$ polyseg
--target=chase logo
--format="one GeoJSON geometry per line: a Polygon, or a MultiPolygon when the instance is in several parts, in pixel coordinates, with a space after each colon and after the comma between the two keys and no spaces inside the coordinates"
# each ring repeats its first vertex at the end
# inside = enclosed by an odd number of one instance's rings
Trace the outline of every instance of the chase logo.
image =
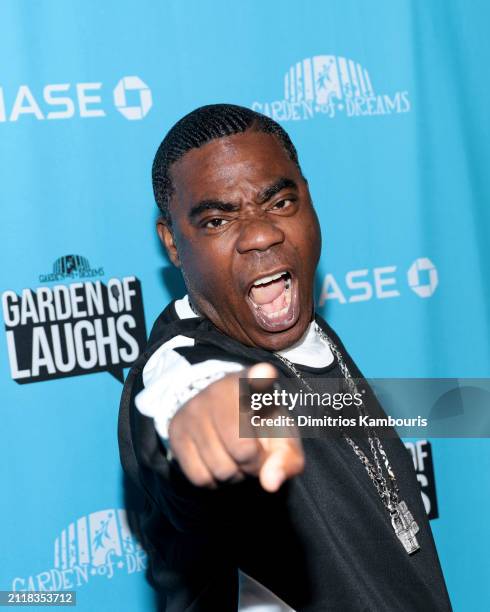
{"type": "Polygon", "coordinates": [[[330,299],[342,304],[368,301],[372,299],[378,299],[397,298],[407,293],[407,286],[421,298],[427,298],[432,296],[436,290],[439,280],[437,268],[428,257],[419,257],[409,266],[405,274],[400,274],[399,265],[390,265],[346,271],[344,275],[326,274],[323,281],[317,306],[322,307],[330,299]]]}
{"type": "Polygon", "coordinates": [[[407,91],[398,91],[391,94],[376,94],[368,71],[354,60],[332,55],[320,55],[304,59],[291,66],[284,76],[284,99],[266,103],[254,102],[252,108],[279,121],[310,119],[319,113],[332,118],[339,114],[349,117],[371,115],[380,115],[405,113],[411,109],[407,91]]]}
{"type": "Polygon", "coordinates": [[[0,122],[13,122],[31,120],[59,120],[77,118],[95,118],[105,117],[113,113],[115,108],[123,117],[129,120],[139,120],[145,118],[152,106],[152,94],[148,85],[139,76],[125,76],[118,81],[112,92],[112,98],[104,83],[100,82],[59,83],[42,86],[36,89],[24,84],[13,90],[6,90],[0,85],[0,122]]]}
{"type": "Polygon", "coordinates": [[[111,580],[117,571],[129,574],[145,571],[148,556],[130,530],[126,511],[121,509],[106,509],[83,516],[63,529],[54,542],[54,557],[52,567],[39,573],[25,577],[15,577],[12,581],[12,591],[26,591],[37,590],[44,591],[73,589],[85,585],[92,577],[101,576],[111,580]]]}
{"type": "Polygon", "coordinates": [[[426,298],[432,296],[438,285],[438,273],[436,268],[429,258],[424,257],[416,260],[410,267],[407,274],[408,278],[408,283],[410,287],[419,297],[426,298]]]}
{"type": "Polygon", "coordinates": [[[132,120],[141,119],[146,116],[152,106],[152,96],[151,91],[145,83],[137,76],[124,77],[119,81],[114,90],[114,102],[117,109],[126,119],[132,120]],[[138,99],[137,104],[129,104],[128,99],[127,92],[134,92],[138,94],[138,99]]]}

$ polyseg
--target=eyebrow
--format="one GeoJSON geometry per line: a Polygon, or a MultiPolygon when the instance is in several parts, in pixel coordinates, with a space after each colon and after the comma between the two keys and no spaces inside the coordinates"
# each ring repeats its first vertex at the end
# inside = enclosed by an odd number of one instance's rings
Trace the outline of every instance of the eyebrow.
{"type": "Polygon", "coordinates": [[[191,208],[188,215],[191,220],[198,216],[202,213],[207,210],[217,210],[225,212],[231,212],[235,211],[239,209],[239,205],[217,200],[203,200],[196,205],[191,208]]]}
{"type": "MultiPolygon", "coordinates": [[[[209,199],[201,201],[190,209],[188,216],[191,220],[208,210],[216,210],[226,212],[233,212],[239,209],[239,205],[218,200],[209,199]]],[[[285,177],[281,177],[272,184],[262,190],[257,197],[258,204],[263,204],[269,200],[282,190],[288,188],[298,189],[297,185],[295,181],[285,177]]]]}
{"type": "Polygon", "coordinates": [[[272,184],[261,191],[257,199],[258,203],[262,204],[268,201],[278,193],[284,189],[289,188],[298,189],[296,182],[293,180],[285,177],[281,177],[276,181],[272,184]]]}

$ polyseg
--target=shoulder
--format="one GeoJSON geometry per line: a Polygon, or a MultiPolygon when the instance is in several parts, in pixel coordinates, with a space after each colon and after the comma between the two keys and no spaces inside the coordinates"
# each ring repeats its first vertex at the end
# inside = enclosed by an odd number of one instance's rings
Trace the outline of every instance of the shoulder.
{"type": "Polygon", "coordinates": [[[168,329],[174,327],[180,322],[189,321],[195,323],[200,319],[192,312],[187,296],[177,300],[172,300],[164,309],[156,319],[152,327],[148,341],[148,347],[154,344],[162,337],[168,335],[168,329]]]}

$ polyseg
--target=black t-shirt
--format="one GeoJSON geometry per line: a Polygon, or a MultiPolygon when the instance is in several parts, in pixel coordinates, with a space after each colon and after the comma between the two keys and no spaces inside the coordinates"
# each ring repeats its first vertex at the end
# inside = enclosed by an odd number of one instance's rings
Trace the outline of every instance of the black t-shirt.
{"type": "MultiPolygon", "coordinates": [[[[265,360],[274,364],[286,378],[292,373],[273,353],[245,346],[219,332],[208,320],[199,318],[179,320],[171,303],[156,321],[149,342],[149,347],[130,372],[124,388],[119,417],[119,440],[121,459],[126,474],[137,487],[145,505],[136,525],[150,559],[149,580],[162,596],[162,608],[170,612],[197,611],[236,611],[238,604],[238,569],[244,571],[273,592],[298,612],[423,612],[452,610],[410,455],[398,437],[382,441],[397,478],[401,499],[405,500],[421,530],[417,534],[420,550],[408,556],[392,529],[390,518],[363,465],[343,438],[303,439],[306,463],[304,472],[288,481],[274,494],[264,492],[256,478],[250,477],[238,484],[226,484],[212,491],[194,486],[187,480],[174,460],[169,461],[152,419],[141,414],[135,407],[134,397],[143,387],[141,374],[145,363],[157,348],[175,335],[182,334],[195,339],[195,346],[178,349],[191,363],[213,358],[241,363],[246,366],[265,360]]],[[[307,379],[342,378],[339,363],[335,361],[324,369],[296,367],[307,379]]],[[[315,320],[336,344],[353,377],[363,377],[333,330],[317,315],[315,320]]],[[[377,415],[383,414],[380,406],[373,404],[369,409],[377,415]]]]}

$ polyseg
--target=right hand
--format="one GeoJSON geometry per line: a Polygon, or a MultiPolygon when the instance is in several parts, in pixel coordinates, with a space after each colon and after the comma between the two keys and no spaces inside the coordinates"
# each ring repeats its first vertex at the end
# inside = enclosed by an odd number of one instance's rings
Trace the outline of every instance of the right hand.
{"type": "MultiPolygon", "coordinates": [[[[232,373],[211,384],[184,404],[170,421],[169,428],[169,439],[171,451],[187,478],[196,486],[215,488],[219,482],[237,482],[243,479],[246,474],[258,476],[262,486],[266,491],[276,492],[285,480],[302,472],[304,468],[304,455],[299,437],[281,438],[251,438],[239,437],[239,379],[244,373],[232,373]]],[[[248,369],[247,376],[251,379],[265,378],[272,379],[277,377],[277,371],[271,364],[259,363],[248,369]]]]}

